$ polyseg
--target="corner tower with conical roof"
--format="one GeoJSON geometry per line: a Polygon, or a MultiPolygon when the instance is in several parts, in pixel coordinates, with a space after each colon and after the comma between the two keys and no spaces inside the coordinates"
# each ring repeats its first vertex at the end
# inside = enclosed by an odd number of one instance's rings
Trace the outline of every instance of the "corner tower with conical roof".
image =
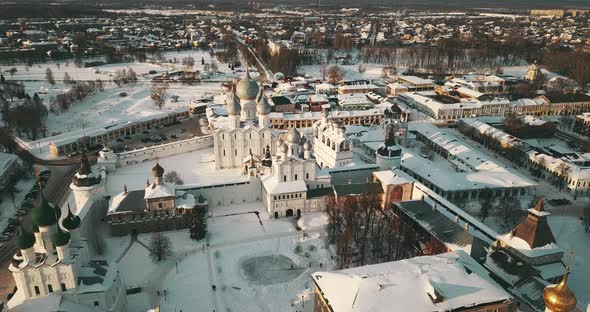
{"type": "Polygon", "coordinates": [[[102,172],[94,172],[84,150],[82,149],[79,168],[72,178],[70,188],[73,192],[76,204],[74,209],[78,214],[89,200],[95,201],[104,199],[106,184],[106,173],[102,172]]]}

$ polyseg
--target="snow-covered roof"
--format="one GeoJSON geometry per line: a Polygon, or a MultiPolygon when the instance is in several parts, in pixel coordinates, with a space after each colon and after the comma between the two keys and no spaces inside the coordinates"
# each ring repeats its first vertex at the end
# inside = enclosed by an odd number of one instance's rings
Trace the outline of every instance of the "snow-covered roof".
{"type": "Polygon", "coordinates": [[[461,190],[475,190],[485,188],[531,187],[537,185],[528,179],[511,172],[502,166],[496,165],[495,167],[487,166],[485,170],[465,172],[456,172],[455,170],[442,165],[439,161],[433,161],[406,151],[402,156],[401,166],[405,167],[440,188],[446,191],[461,190]]]}
{"type": "Polygon", "coordinates": [[[420,311],[447,311],[489,303],[502,302],[513,299],[510,295],[488,276],[488,272],[462,250],[435,256],[418,257],[394,262],[389,262],[330,272],[317,272],[312,274],[313,280],[334,312],[343,312],[420,311]]]}
{"type": "Polygon", "coordinates": [[[7,305],[11,311],[18,312],[40,311],[55,312],[59,311],[62,312],[90,312],[95,311],[95,309],[86,305],[76,303],[63,295],[53,293],[46,296],[35,297],[24,300],[24,295],[22,290],[19,290],[7,305]]]}
{"type": "Polygon", "coordinates": [[[176,191],[176,193],[175,204],[176,208],[190,209],[194,208],[196,204],[196,200],[194,196],[183,191],[176,191]]]}
{"type": "Polygon", "coordinates": [[[307,192],[307,186],[303,180],[298,180],[285,182],[281,182],[277,176],[269,176],[265,179],[263,179],[263,184],[268,194],[272,195],[288,193],[301,192],[307,192]]]}
{"type": "Polygon", "coordinates": [[[410,183],[410,181],[404,177],[397,175],[391,170],[385,170],[383,171],[379,171],[373,172],[373,174],[382,184],[391,185],[397,185],[401,184],[410,183]]]}
{"type": "Polygon", "coordinates": [[[511,247],[517,250],[526,256],[531,257],[539,257],[558,253],[563,252],[563,249],[555,243],[550,243],[541,247],[531,248],[528,243],[524,240],[518,237],[514,236],[510,233],[502,235],[498,235],[498,239],[507,244],[511,247]]]}
{"type": "Polygon", "coordinates": [[[168,197],[175,197],[175,185],[166,182],[162,182],[158,184],[156,183],[149,184],[145,189],[144,199],[152,199],[168,197]]]}

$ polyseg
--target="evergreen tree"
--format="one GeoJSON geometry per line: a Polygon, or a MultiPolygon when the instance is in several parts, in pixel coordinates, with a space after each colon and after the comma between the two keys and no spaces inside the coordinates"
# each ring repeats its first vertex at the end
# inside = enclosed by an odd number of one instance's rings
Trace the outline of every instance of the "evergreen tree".
{"type": "Polygon", "coordinates": [[[193,217],[191,225],[189,229],[190,238],[194,240],[200,240],[206,237],[207,231],[207,224],[205,216],[206,212],[204,209],[198,209],[193,217]]]}

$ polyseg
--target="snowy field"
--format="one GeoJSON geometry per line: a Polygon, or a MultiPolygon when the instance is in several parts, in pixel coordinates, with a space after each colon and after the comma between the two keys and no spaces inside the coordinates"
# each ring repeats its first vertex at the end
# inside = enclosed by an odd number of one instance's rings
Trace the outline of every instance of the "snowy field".
{"type": "Polygon", "coordinates": [[[18,65],[14,66],[17,70],[14,76],[6,75],[6,79],[24,81],[27,94],[32,94],[37,92],[47,106],[55,96],[68,90],[69,86],[62,83],[65,72],[74,80],[81,81],[93,81],[100,79],[104,82],[105,91],[97,93],[79,102],[74,102],[69,110],[59,113],[50,113],[47,119],[47,135],[55,135],[85,128],[100,127],[123,121],[133,120],[158,114],[182,107],[188,107],[191,101],[211,97],[223,91],[220,81],[226,81],[243,75],[242,70],[231,71],[226,64],[217,62],[207,51],[199,50],[179,51],[164,52],[165,62],[160,64],[131,62],[125,63],[111,64],[89,68],[76,68],[72,60],[68,61],[51,62],[46,64],[35,64],[27,70],[25,65],[18,65]],[[219,72],[210,76],[207,80],[193,86],[177,84],[171,84],[168,93],[166,104],[162,110],[153,104],[150,95],[151,78],[158,74],[188,68],[180,63],[183,58],[190,56],[195,59],[195,65],[190,69],[203,71],[202,58],[207,65],[214,61],[218,64],[219,72]],[[119,88],[111,81],[118,70],[128,70],[132,69],[138,74],[138,82],[134,85],[125,85],[119,88]],[[48,83],[45,78],[47,68],[51,69],[56,82],[53,86],[48,83]],[[178,102],[171,101],[174,95],[179,96],[178,102]],[[127,93],[125,97],[120,96],[122,92],[127,93]],[[172,62],[175,58],[179,63],[172,62]]]}
{"type": "MultiPolygon", "coordinates": [[[[363,79],[372,80],[382,79],[382,69],[384,65],[378,64],[363,64],[364,72],[359,72],[359,64],[349,65],[345,65],[337,64],[343,71],[345,80],[363,79]]],[[[304,74],[306,78],[321,79],[322,75],[320,69],[320,65],[303,65],[298,67],[298,72],[304,74]]],[[[520,78],[524,77],[529,69],[529,65],[524,65],[522,66],[508,66],[502,67],[503,75],[509,75],[520,78]]],[[[561,75],[542,69],[542,72],[545,74],[547,79],[550,79],[561,75]]],[[[404,67],[399,67],[398,70],[400,74],[405,72],[408,68],[404,67]]],[[[327,66],[333,65],[332,63],[327,66]]]]}
{"type": "MultiPolygon", "coordinates": [[[[188,236],[188,229],[164,233],[173,241],[174,257],[158,264],[151,262],[147,249],[136,241],[119,261],[122,277],[128,288],[136,286],[142,287],[143,293],[129,296],[130,312],[143,311],[158,304],[166,311],[304,311],[313,311],[313,283],[308,275],[315,271],[334,268],[324,242],[323,216],[319,214],[307,215],[305,223],[320,225],[316,227],[309,227],[305,234],[295,231],[295,218],[270,219],[261,202],[213,208],[210,212],[208,240],[208,247],[205,241],[193,242],[188,236]],[[253,211],[258,211],[260,218],[256,215],[253,211]]],[[[108,258],[113,261],[118,259],[129,240],[124,238],[112,238],[107,241],[108,258]]],[[[138,240],[147,245],[151,234],[140,234],[138,240]]]]}

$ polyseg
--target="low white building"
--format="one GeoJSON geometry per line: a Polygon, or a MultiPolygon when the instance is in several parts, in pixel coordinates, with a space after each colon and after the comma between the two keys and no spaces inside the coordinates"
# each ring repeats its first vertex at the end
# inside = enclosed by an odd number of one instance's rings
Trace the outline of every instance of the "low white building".
{"type": "Polygon", "coordinates": [[[352,93],[348,94],[338,94],[338,104],[342,110],[363,110],[370,109],[374,107],[374,103],[368,98],[366,94],[362,93],[352,93]]]}

